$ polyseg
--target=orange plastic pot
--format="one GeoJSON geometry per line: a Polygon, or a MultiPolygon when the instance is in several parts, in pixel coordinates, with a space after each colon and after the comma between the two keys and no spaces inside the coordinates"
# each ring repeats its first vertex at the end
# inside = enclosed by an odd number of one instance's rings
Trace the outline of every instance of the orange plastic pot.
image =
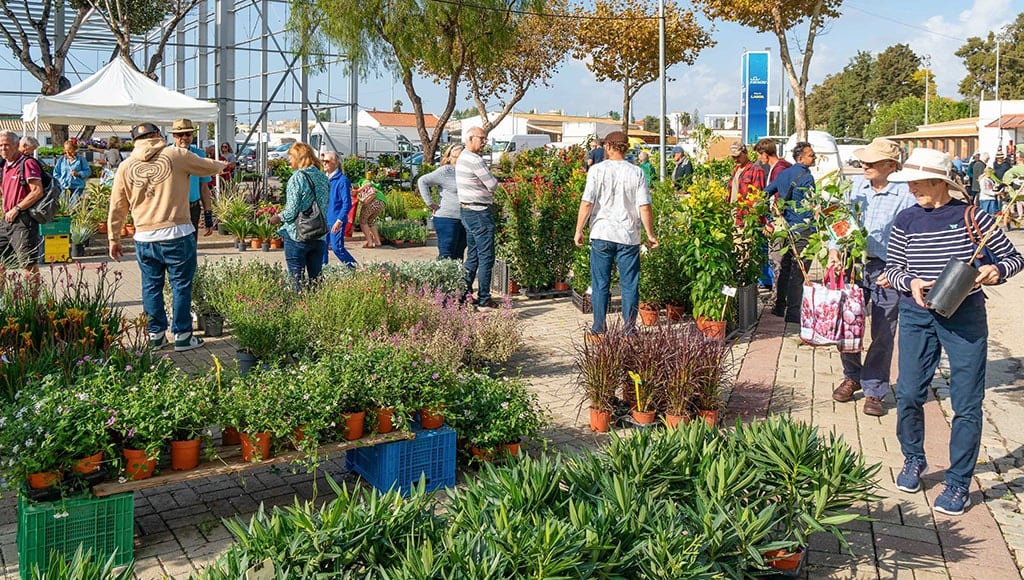
{"type": "Polygon", "coordinates": [[[222,445],[228,446],[229,445],[240,445],[240,432],[234,427],[226,427],[222,429],[222,445]]]}
{"type": "Polygon", "coordinates": [[[244,433],[240,433],[241,445],[241,450],[243,461],[250,462],[258,462],[270,457],[271,439],[270,433],[266,432],[252,434],[244,433]]]}
{"type": "Polygon", "coordinates": [[[86,474],[92,473],[100,469],[104,453],[101,451],[93,455],[78,460],[72,469],[75,473],[86,474]]]}
{"type": "Polygon", "coordinates": [[[250,248],[253,249],[261,249],[262,245],[263,242],[261,238],[252,238],[250,241],[250,248]]]}
{"type": "Polygon", "coordinates": [[[598,432],[606,432],[610,431],[611,412],[606,411],[602,411],[590,406],[590,426],[593,431],[598,432]]]}
{"type": "Polygon", "coordinates": [[[57,483],[61,478],[60,474],[55,472],[40,472],[36,473],[28,474],[28,482],[31,489],[43,489],[51,487],[57,483]]]}
{"type": "Polygon", "coordinates": [[[443,415],[439,412],[437,412],[424,408],[420,410],[420,423],[423,428],[428,430],[440,428],[444,423],[443,415]]]}
{"type": "Polygon", "coordinates": [[[569,284],[565,282],[555,282],[554,285],[554,290],[559,291],[568,291],[570,288],[569,284]]]}
{"type": "Polygon", "coordinates": [[[484,449],[475,446],[471,446],[470,449],[471,453],[477,460],[490,462],[494,460],[495,456],[495,450],[491,448],[484,449]]]}
{"type": "Polygon", "coordinates": [[[193,469],[198,466],[200,457],[201,443],[201,439],[187,440],[171,441],[171,470],[188,470],[193,469]]]}
{"type": "Polygon", "coordinates": [[[376,412],[377,420],[377,432],[381,434],[388,433],[392,431],[394,427],[393,424],[393,419],[394,409],[388,408],[378,408],[376,412]]]}
{"type": "Polygon", "coordinates": [[[278,237],[270,238],[270,249],[279,249],[283,248],[283,239],[278,237]]]}
{"type": "Polygon", "coordinates": [[[668,320],[672,322],[676,322],[681,321],[685,313],[685,309],[681,306],[673,305],[669,304],[665,306],[668,320]]]}
{"type": "Polygon", "coordinates": [[[718,410],[698,410],[697,413],[698,417],[702,418],[709,426],[713,428],[717,425],[718,419],[718,410]]]}
{"type": "Polygon", "coordinates": [[[712,320],[702,317],[698,317],[697,322],[697,328],[707,337],[714,340],[724,340],[726,335],[726,322],[712,320]]]}
{"type": "Polygon", "coordinates": [[[631,414],[633,418],[636,423],[644,425],[653,423],[656,418],[656,411],[641,412],[635,408],[631,410],[631,414]]]}
{"type": "Polygon", "coordinates": [[[677,428],[681,423],[685,424],[689,421],[685,415],[674,415],[666,413],[665,417],[665,421],[667,428],[673,429],[677,428]]]}
{"type": "Polygon", "coordinates": [[[365,417],[365,411],[361,411],[354,413],[348,413],[341,415],[345,424],[345,428],[344,439],[351,441],[359,439],[363,436],[365,417]]]}
{"type": "Polygon", "coordinates": [[[511,456],[518,456],[520,449],[520,442],[516,442],[514,443],[507,443],[503,445],[504,448],[507,454],[511,456]]]}
{"type": "Polygon", "coordinates": [[[803,554],[803,549],[792,552],[782,549],[777,550],[772,550],[765,553],[764,557],[769,566],[776,569],[788,571],[795,570],[799,567],[803,554]]]}
{"type": "Polygon", "coordinates": [[[659,311],[655,309],[650,309],[640,308],[639,313],[642,324],[646,326],[653,326],[657,324],[659,316],[659,311]]]}
{"type": "Polygon", "coordinates": [[[139,480],[149,478],[155,469],[157,460],[148,458],[145,450],[140,450],[124,448],[123,454],[126,461],[125,470],[128,479],[133,480],[139,480]]]}

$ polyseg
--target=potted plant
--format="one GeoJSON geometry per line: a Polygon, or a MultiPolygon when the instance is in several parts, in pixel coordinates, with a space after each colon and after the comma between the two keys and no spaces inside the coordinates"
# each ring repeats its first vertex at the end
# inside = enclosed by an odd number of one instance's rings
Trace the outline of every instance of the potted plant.
{"type": "Polygon", "coordinates": [[[619,327],[612,326],[597,340],[586,340],[574,344],[575,355],[574,364],[577,371],[577,387],[581,390],[589,404],[590,425],[593,430],[599,432],[607,432],[610,427],[610,421],[618,388],[623,382],[625,372],[623,368],[627,359],[626,342],[619,327]]]}
{"type": "Polygon", "coordinates": [[[195,468],[198,464],[203,443],[209,436],[207,428],[214,414],[216,389],[213,376],[197,379],[175,369],[165,380],[159,389],[164,414],[171,425],[170,448],[171,470],[186,470],[195,468]]]}
{"type": "Polygon", "coordinates": [[[473,455],[479,459],[491,459],[503,455],[517,455],[522,437],[536,437],[547,420],[535,394],[529,391],[521,380],[510,378],[494,378],[482,373],[470,373],[460,378],[451,395],[451,425],[471,444],[473,455]]]}
{"type": "Polygon", "coordinates": [[[72,245],[72,257],[85,257],[85,249],[93,235],[98,231],[95,223],[88,220],[87,216],[75,216],[72,220],[70,232],[70,241],[72,245]]]}
{"type": "Polygon", "coordinates": [[[735,202],[736,226],[737,231],[733,241],[735,246],[734,253],[737,268],[736,275],[738,324],[741,329],[747,329],[756,324],[758,313],[757,283],[768,260],[768,239],[765,229],[767,223],[768,205],[763,194],[756,191],[745,199],[735,202]]]}
{"type": "MultiPolygon", "coordinates": [[[[50,435],[50,425],[59,421],[58,402],[57,392],[47,392],[37,388],[27,388],[17,392],[11,404],[4,408],[5,413],[0,416],[0,465],[0,474],[10,487],[26,481],[32,489],[51,487],[60,480],[68,460],[67,451],[76,444],[57,434],[50,435]]],[[[76,457],[86,452],[82,449],[73,451],[76,457]]]]}
{"type": "Polygon", "coordinates": [[[293,433],[294,425],[290,424],[283,412],[289,406],[284,384],[293,377],[279,366],[267,366],[253,368],[246,375],[233,376],[221,400],[221,423],[236,426],[241,433],[242,454],[243,460],[257,462],[270,457],[272,440],[283,440],[293,433]]]}
{"type": "Polygon", "coordinates": [[[280,227],[270,223],[268,217],[262,216],[257,218],[250,228],[253,236],[260,240],[260,248],[263,251],[269,251],[270,247],[270,241],[276,234],[280,227]]]}
{"type": "Polygon", "coordinates": [[[116,368],[110,368],[108,393],[111,407],[116,411],[111,427],[121,440],[127,478],[135,480],[147,478],[152,475],[164,444],[171,439],[175,429],[173,421],[166,413],[164,397],[161,393],[163,386],[174,372],[170,359],[163,359],[144,372],[134,373],[130,365],[122,371],[116,368]]]}

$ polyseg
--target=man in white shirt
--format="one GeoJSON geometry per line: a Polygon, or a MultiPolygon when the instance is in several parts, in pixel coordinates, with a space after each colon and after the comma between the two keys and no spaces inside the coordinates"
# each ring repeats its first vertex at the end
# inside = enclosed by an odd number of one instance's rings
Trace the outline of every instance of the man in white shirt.
{"type": "Polygon", "coordinates": [[[493,193],[499,183],[490,173],[479,154],[486,143],[486,135],[481,127],[474,127],[468,130],[466,146],[456,162],[456,188],[460,204],[461,220],[466,231],[467,245],[467,255],[465,263],[466,298],[471,297],[474,278],[478,279],[477,310],[490,311],[498,306],[491,298],[490,287],[492,271],[495,258],[494,248],[495,228],[493,193]]]}
{"type": "Polygon", "coordinates": [[[613,263],[618,263],[623,317],[627,334],[634,331],[639,301],[639,287],[641,228],[645,231],[649,246],[655,249],[659,243],[654,234],[650,195],[642,169],[624,160],[629,142],[623,133],[616,131],[606,136],[604,141],[605,161],[592,167],[587,175],[587,182],[579,210],[574,241],[579,248],[584,246],[584,228],[589,221],[590,233],[591,298],[594,320],[590,335],[601,335],[606,329],[605,322],[610,295],[610,282],[613,263]]]}

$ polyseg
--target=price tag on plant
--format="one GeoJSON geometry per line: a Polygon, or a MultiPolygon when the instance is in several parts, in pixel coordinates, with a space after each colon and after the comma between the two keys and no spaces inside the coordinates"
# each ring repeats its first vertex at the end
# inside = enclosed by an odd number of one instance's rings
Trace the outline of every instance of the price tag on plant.
{"type": "Polygon", "coordinates": [[[856,222],[844,218],[830,225],[828,229],[829,236],[835,243],[848,237],[854,232],[859,230],[859,226],[856,222]]]}
{"type": "Polygon", "coordinates": [[[737,293],[737,288],[726,285],[724,285],[721,292],[724,295],[731,297],[736,297],[737,293]]]}

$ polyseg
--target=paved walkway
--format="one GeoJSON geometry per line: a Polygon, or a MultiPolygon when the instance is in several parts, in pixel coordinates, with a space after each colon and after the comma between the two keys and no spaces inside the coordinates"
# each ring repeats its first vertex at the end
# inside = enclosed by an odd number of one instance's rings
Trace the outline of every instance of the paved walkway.
{"type": "MultiPolygon", "coordinates": [[[[799,342],[797,328],[767,314],[753,332],[737,341],[733,353],[738,366],[737,386],[728,393],[725,420],[761,418],[771,413],[786,413],[840,434],[872,462],[880,462],[881,501],[863,508],[875,521],[850,526],[849,539],[854,556],[841,552],[837,543],[826,537],[812,538],[806,578],[1020,578],[1017,562],[1024,562],[1024,520],[1020,513],[1024,496],[1024,422],[1019,419],[1024,396],[1024,346],[1019,329],[1024,327],[1023,291],[1019,280],[989,292],[991,339],[985,427],[971,509],[959,519],[935,514],[929,507],[941,487],[951,414],[946,397],[948,372],[940,368],[934,383],[936,397],[927,403],[927,449],[931,470],[923,493],[906,494],[895,489],[893,481],[903,462],[894,434],[896,415],[889,397],[887,415],[878,419],[860,413],[860,396],[854,403],[833,403],[830,393],[841,378],[841,367],[835,350],[806,347],[799,342]]],[[[266,506],[291,504],[296,496],[321,501],[331,496],[322,474],[353,481],[334,460],[315,478],[277,465],[245,473],[136,492],[136,568],[138,578],[184,578],[215,558],[232,540],[219,519],[226,517],[248,518],[261,502],[266,506]]],[[[523,348],[509,364],[520,367],[552,414],[553,424],[547,435],[554,448],[567,451],[600,445],[606,436],[591,433],[574,384],[573,345],[589,318],[573,308],[569,299],[529,301],[517,298],[516,307],[526,324],[523,348]]],[[[17,578],[14,498],[0,499],[0,565],[6,577],[17,578]]],[[[210,340],[204,348],[175,356],[182,368],[207,369],[212,355],[230,361],[234,351],[229,338],[210,340]]],[[[363,250],[357,242],[351,250],[358,260],[434,259],[435,248],[363,250]]],[[[114,266],[125,273],[119,296],[130,312],[139,310],[139,275],[133,260],[114,266]]],[[[237,252],[207,240],[201,242],[201,254],[211,259],[226,257],[283,261],[283,253],[237,252]]],[[[1018,247],[1024,247],[1024,234],[1012,233],[1018,247]]],[[[101,258],[89,258],[88,264],[100,263],[101,258]]]]}

